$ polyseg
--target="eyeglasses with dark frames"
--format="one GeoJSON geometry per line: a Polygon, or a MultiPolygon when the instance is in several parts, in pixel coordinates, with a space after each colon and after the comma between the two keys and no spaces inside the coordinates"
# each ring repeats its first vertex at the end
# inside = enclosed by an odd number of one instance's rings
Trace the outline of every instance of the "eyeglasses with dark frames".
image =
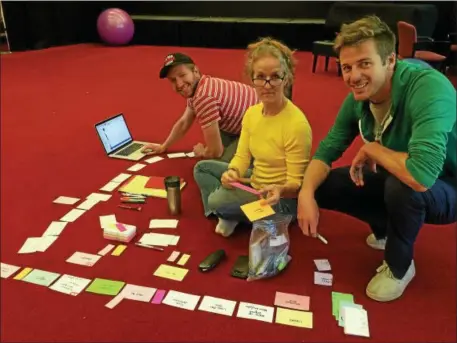
{"type": "Polygon", "coordinates": [[[276,87],[281,85],[285,77],[273,76],[275,77],[268,78],[260,77],[254,78],[252,79],[254,86],[263,87],[264,87],[268,84],[266,83],[270,84],[271,87],[276,87]]]}

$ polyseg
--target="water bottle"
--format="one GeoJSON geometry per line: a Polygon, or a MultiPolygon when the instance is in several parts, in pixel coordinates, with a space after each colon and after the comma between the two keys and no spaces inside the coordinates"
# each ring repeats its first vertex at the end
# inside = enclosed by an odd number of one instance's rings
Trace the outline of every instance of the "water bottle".
{"type": "Polygon", "coordinates": [[[165,188],[167,192],[167,196],[169,212],[173,215],[177,215],[181,213],[181,192],[180,183],[181,181],[179,177],[175,176],[169,176],[165,178],[165,188]]]}

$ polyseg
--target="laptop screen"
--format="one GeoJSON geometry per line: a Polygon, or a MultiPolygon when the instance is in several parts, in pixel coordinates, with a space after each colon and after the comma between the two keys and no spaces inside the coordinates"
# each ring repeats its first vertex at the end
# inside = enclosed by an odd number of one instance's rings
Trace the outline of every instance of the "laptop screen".
{"type": "Polygon", "coordinates": [[[132,141],[132,138],[125,121],[124,116],[120,114],[96,125],[96,129],[101,140],[107,153],[108,154],[128,143],[132,141]]]}

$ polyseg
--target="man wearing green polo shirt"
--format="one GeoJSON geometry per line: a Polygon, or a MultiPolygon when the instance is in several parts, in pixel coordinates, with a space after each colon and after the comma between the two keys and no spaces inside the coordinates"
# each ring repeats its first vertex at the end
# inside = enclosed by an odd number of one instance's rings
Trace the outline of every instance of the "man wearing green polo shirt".
{"type": "Polygon", "coordinates": [[[413,255],[415,239],[424,223],[447,224],[456,222],[456,90],[444,75],[431,68],[396,60],[395,47],[395,36],[386,24],[373,15],[343,26],[334,44],[339,56],[344,80],[351,92],[344,101],[333,126],[319,146],[305,174],[298,205],[298,221],[304,234],[316,237],[319,215],[319,207],[342,212],[358,218],[369,224],[373,232],[367,239],[367,244],[374,249],[385,250],[382,264],[366,288],[367,296],[378,301],[391,301],[400,297],[415,274],[413,255]],[[354,158],[350,167],[331,169],[332,163],[339,159],[359,133],[365,143],[354,158]]]}

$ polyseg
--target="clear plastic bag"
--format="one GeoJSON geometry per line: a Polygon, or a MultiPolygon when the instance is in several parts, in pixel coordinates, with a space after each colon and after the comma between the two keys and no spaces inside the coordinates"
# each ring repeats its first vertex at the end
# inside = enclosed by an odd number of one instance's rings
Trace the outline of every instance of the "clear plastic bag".
{"type": "Polygon", "coordinates": [[[291,258],[288,254],[290,244],[289,233],[289,225],[292,219],[292,215],[286,215],[277,213],[267,219],[255,221],[253,227],[250,238],[249,261],[249,271],[247,281],[251,281],[266,278],[272,277],[280,273],[287,265],[290,262],[291,258]]]}

